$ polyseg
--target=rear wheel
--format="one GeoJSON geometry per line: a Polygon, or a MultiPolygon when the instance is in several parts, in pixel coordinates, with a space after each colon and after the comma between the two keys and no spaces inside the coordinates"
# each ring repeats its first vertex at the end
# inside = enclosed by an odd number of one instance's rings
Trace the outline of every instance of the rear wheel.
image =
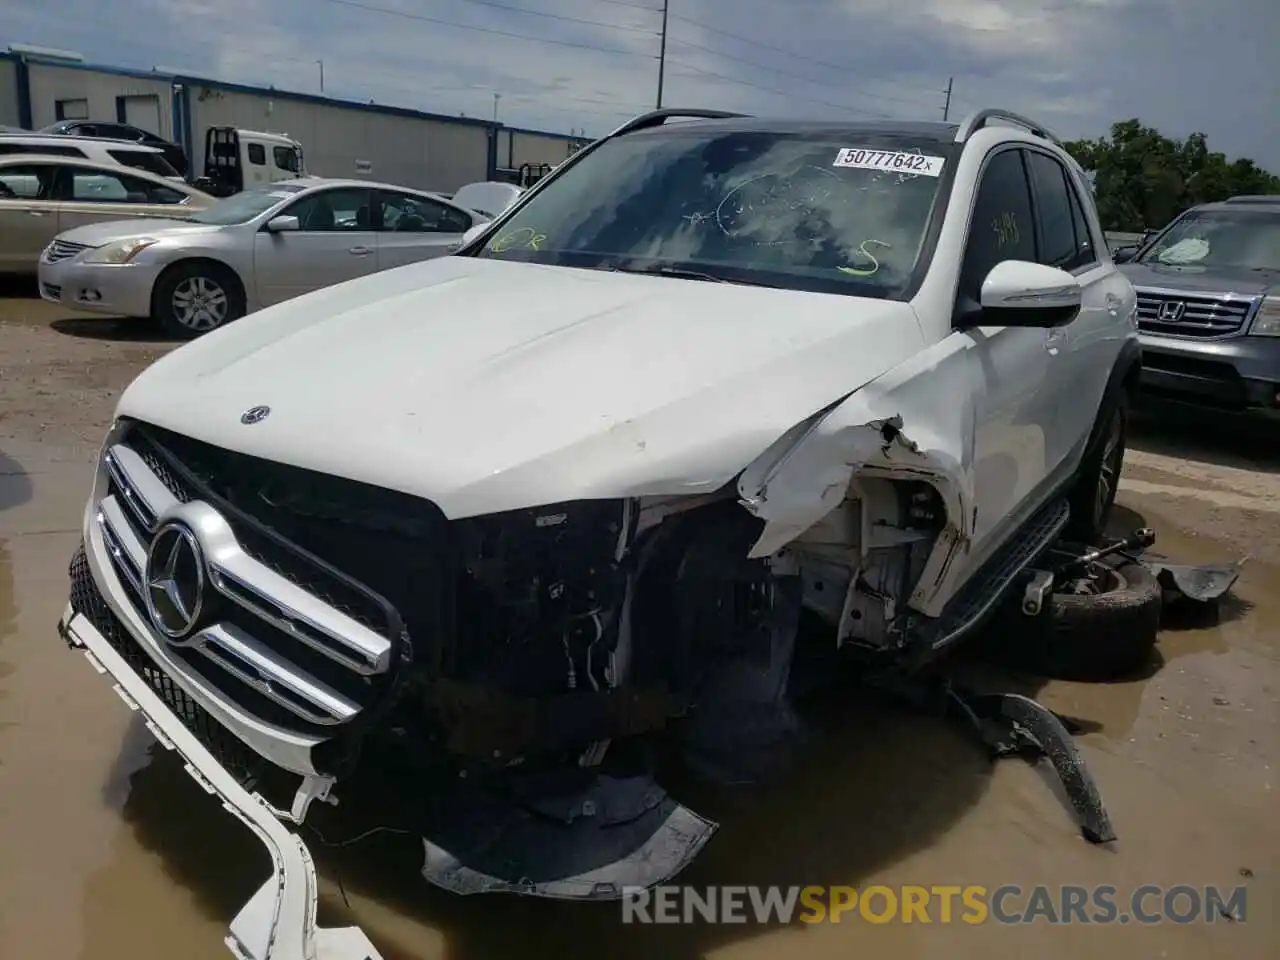
{"type": "Polygon", "coordinates": [[[172,336],[179,339],[190,340],[220,327],[244,315],[245,299],[239,280],[231,270],[219,264],[203,262],[177,264],[161,275],[153,293],[152,316],[172,336]]]}

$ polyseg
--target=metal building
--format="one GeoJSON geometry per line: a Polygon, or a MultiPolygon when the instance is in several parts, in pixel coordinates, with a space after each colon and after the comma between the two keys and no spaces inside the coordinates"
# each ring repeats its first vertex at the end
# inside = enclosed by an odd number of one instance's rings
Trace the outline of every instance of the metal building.
{"type": "Polygon", "coordinates": [[[0,53],[0,127],[22,127],[22,117],[19,108],[18,65],[16,56],[0,53]]]}
{"type": "Polygon", "coordinates": [[[501,123],[213,80],[164,70],[140,71],[11,52],[0,56],[0,123],[36,129],[60,119],[82,118],[123,121],[147,129],[184,146],[193,168],[186,172],[198,176],[203,164],[205,133],[210,126],[229,125],[244,129],[287,134],[301,142],[308,171],[323,176],[357,176],[449,192],[466,183],[498,177],[525,164],[557,164],[583,143],[579,137],[507,127],[501,123]]]}

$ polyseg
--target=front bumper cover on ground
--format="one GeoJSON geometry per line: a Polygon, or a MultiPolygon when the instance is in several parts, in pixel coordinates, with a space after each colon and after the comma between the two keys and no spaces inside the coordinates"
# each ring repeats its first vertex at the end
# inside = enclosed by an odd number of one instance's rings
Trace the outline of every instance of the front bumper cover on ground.
{"type": "Polygon", "coordinates": [[[225,808],[251,829],[267,849],[272,861],[272,875],[233,919],[226,944],[238,960],[383,960],[359,927],[323,928],[316,925],[317,873],[307,846],[271,812],[264,800],[244,789],[167,707],[144,680],[137,675],[85,616],[68,607],[59,623],[59,634],[73,647],[82,650],[95,669],[112,677],[115,691],[129,707],[142,713],[148,727],[162,745],[177,752],[184,760],[186,770],[206,792],[219,796],[225,808]]]}

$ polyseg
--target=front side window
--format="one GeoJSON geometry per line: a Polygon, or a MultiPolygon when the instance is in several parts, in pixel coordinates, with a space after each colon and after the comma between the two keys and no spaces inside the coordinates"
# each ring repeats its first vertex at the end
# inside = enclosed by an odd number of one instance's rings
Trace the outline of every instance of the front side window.
{"type": "Polygon", "coordinates": [[[678,123],[609,140],[564,171],[499,228],[476,256],[582,268],[697,275],[702,278],[820,292],[902,299],[911,285],[940,192],[941,174],[955,156],[954,145],[896,135],[825,131],[812,133],[728,130],[715,125],[678,123]]]}
{"type": "Polygon", "coordinates": [[[1223,209],[1191,211],[1178,220],[1139,258],[1139,262],[1192,269],[1237,269],[1255,271],[1280,271],[1280,211],[1223,209]]]}
{"type": "Polygon", "coordinates": [[[961,272],[960,295],[978,302],[982,283],[992,268],[1006,260],[1037,261],[1037,256],[1029,185],[1020,150],[1010,149],[997,153],[990,161],[983,172],[974,207],[969,236],[961,272]]]}
{"type": "Polygon", "coordinates": [[[382,230],[394,232],[435,233],[462,233],[471,227],[471,218],[453,207],[424,198],[408,195],[383,193],[382,198],[382,230]]]}
{"type": "Polygon", "coordinates": [[[288,147],[276,146],[273,150],[273,160],[276,168],[298,174],[301,168],[300,157],[296,149],[288,147]]]}
{"type": "Polygon", "coordinates": [[[303,189],[299,186],[275,183],[262,186],[243,191],[214,203],[202,211],[188,218],[193,222],[222,226],[246,223],[288,200],[303,189]]]}

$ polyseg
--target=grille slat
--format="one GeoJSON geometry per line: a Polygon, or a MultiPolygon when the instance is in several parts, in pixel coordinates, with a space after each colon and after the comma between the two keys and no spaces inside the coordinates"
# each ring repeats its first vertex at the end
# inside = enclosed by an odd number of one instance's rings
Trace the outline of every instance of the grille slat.
{"type": "MultiPolygon", "coordinates": [[[[122,581],[132,589],[135,608],[147,620],[145,571],[148,545],[167,518],[179,518],[195,534],[203,549],[209,593],[206,622],[190,637],[168,641],[170,654],[260,717],[279,723],[280,707],[308,726],[331,726],[352,721],[374,696],[391,663],[392,641],[307,589],[305,576],[295,578],[256,558],[241,544],[240,536],[252,532],[205,501],[137,431],[130,431],[103,455],[108,484],[95,512],[109,559],[122,581]]],[[[289,565],[294,571],[305,572],[305,560],[299,553],[289,565]]],[[[155,631],[156,642],[166,642],[162,632],[155,631]]]]}
{"type": "Polygon", "coordinates": [[[1256,299],[1222,295],[1197,295],[1139,290],[1137,295],[1139,328],[1144,331],[1174,336],[1206,338],[1229,336],[1240,331],[1254,308],[1256,299]]]}
{"type": "Polygon", "coordinates": [[[55,263],[70,259],[86,249],[90,249],[89,245],[71,242],[64,240],[58,239],[50,243],[44,252],[44,260],[48,263],[55,263]]]}

